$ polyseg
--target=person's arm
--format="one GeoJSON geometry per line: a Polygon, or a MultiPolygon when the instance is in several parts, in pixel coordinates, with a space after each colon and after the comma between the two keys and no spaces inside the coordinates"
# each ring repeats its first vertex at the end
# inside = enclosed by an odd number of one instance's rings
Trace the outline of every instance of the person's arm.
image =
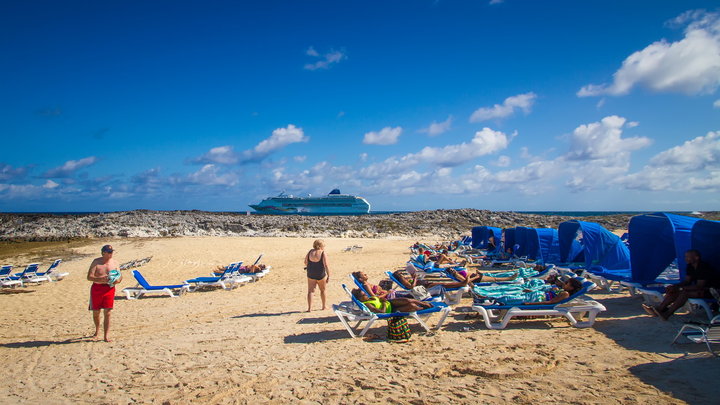
{"type": "Polygon", "coordinates": [[[322,256],[323,264],[326,274],[326,282],[329,282],[330,276],[330,271],[327,260],[327,255],[323,252],[322,256]]]}
{"type": "Polygon", "coordinates": [[[305,257],[304,260],[304,265],[307,267],[309,259],[309,256],[310,252],[308,252],[305,257]]]}
{"type": "Polygon", "coordinates": [[[98,262],[97,260],[93,260],[88,271],[87,278],[88,281],[90,281],[98,283],[107,283],[108,279],[108,276],[98,276],[97,273],[97,266],[98,262]]]}

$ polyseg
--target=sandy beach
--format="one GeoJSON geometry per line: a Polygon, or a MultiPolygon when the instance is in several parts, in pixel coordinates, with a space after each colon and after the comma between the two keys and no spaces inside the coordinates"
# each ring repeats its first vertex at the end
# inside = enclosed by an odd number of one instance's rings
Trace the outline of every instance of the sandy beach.
{"type": "MultiPolygon", "coordinates": [[[[106,240],[100,240],[71,249],[74,253],[60,268],[71,275],[60,282],[22,288],[16,293],[0,293],[0,359],[2,363],[0,397],[1,403],[309,403],[543,403],[714,403],[720,395],[720,387],[715,383],[720,372],[720,362],[699,345],[669,345],[674,335],[689,315],[680,315],[665,323],[646,316],[637,300],[625,294],[591,293],[608,308],[590,329],[573,329],[564,319],[514,319],[505,331],[492,331],[463,311],[471,305],[468,297],[456,308],[440,332],[427,336],[411,321],[414,336],[408,345],[352,339],[331,310],[321,311],[317,294],[314,312],[304,313],[306,285],[302,259],[312,243],[311,238],[183,237],[173,238],[111,240],[119,262],[150,256],[154,259],[140,269],[151,284],[173,284],[192,277],[209,274],[214,266],[240,260],[251,263],[261,252],[272,271],[266,278],[230,291],[218,290],[190,293],[178,298],[155,296],[130,301],[121,296],[120,289],[136,284],[128,271],[118,290],[113,319],[111,344],[78,338],[92,334],[92,322],[87,307],[90,284],[85,278],[88,266],[106,240]]],[[[384,271],[401,267],[408,258],[410,239],[371,239],[325,238],[331,271],[328,305],[347,299],[340,286],[352,271],[365,271],[375,283],[384,271]],[[344,253],[343,249],[353,244],[364,247],[360,252],[344,253]]],[[[37,253],[16,254],[1,261],[18,266],[38,260],[37,253]]],[[[387,323],[378,322],[372,331],[384,336],[387,323]]]]}

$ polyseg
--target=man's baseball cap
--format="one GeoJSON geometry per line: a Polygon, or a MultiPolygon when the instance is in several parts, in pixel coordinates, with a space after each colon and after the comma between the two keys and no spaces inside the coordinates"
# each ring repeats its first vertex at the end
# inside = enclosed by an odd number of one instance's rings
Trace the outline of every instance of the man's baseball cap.
{"type": "Polygon", "coordinates": [[[113,247],[110,245],[105,245],[101,248],[101,252],[103,253],[107,252],[108,253],[113,253],[114,251],[113,247]]]}

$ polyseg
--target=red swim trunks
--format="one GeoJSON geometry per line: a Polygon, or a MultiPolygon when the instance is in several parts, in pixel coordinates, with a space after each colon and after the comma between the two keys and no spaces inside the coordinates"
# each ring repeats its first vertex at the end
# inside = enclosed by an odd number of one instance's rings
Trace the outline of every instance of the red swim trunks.
{"type": "Polygon", "coordinates": [[[93,283],[90,292],[90,297],[89,310],[111,309],[113,308],[115,292],[115,287],[111,287],[106,284],[101,284],[93,283]]]}

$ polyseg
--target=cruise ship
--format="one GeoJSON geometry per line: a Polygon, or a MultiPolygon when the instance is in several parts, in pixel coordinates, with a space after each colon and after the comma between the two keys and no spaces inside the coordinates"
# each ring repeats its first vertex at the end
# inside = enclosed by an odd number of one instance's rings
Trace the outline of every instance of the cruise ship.
{"type": "Polygon", "coordinates": [[[296,197],[282,193],[275,197],[270,197],[263,200],[258,204],[248,205],[258,213],[265,214],[291,214],[314,215],[348,215],[367,214],[370,210],[370,205],[367,200],[361,197],[345,194],[341,194],[340,189],[333,189],[327,196],[315,197],[309,195],[305,197],[296,197]]]}

